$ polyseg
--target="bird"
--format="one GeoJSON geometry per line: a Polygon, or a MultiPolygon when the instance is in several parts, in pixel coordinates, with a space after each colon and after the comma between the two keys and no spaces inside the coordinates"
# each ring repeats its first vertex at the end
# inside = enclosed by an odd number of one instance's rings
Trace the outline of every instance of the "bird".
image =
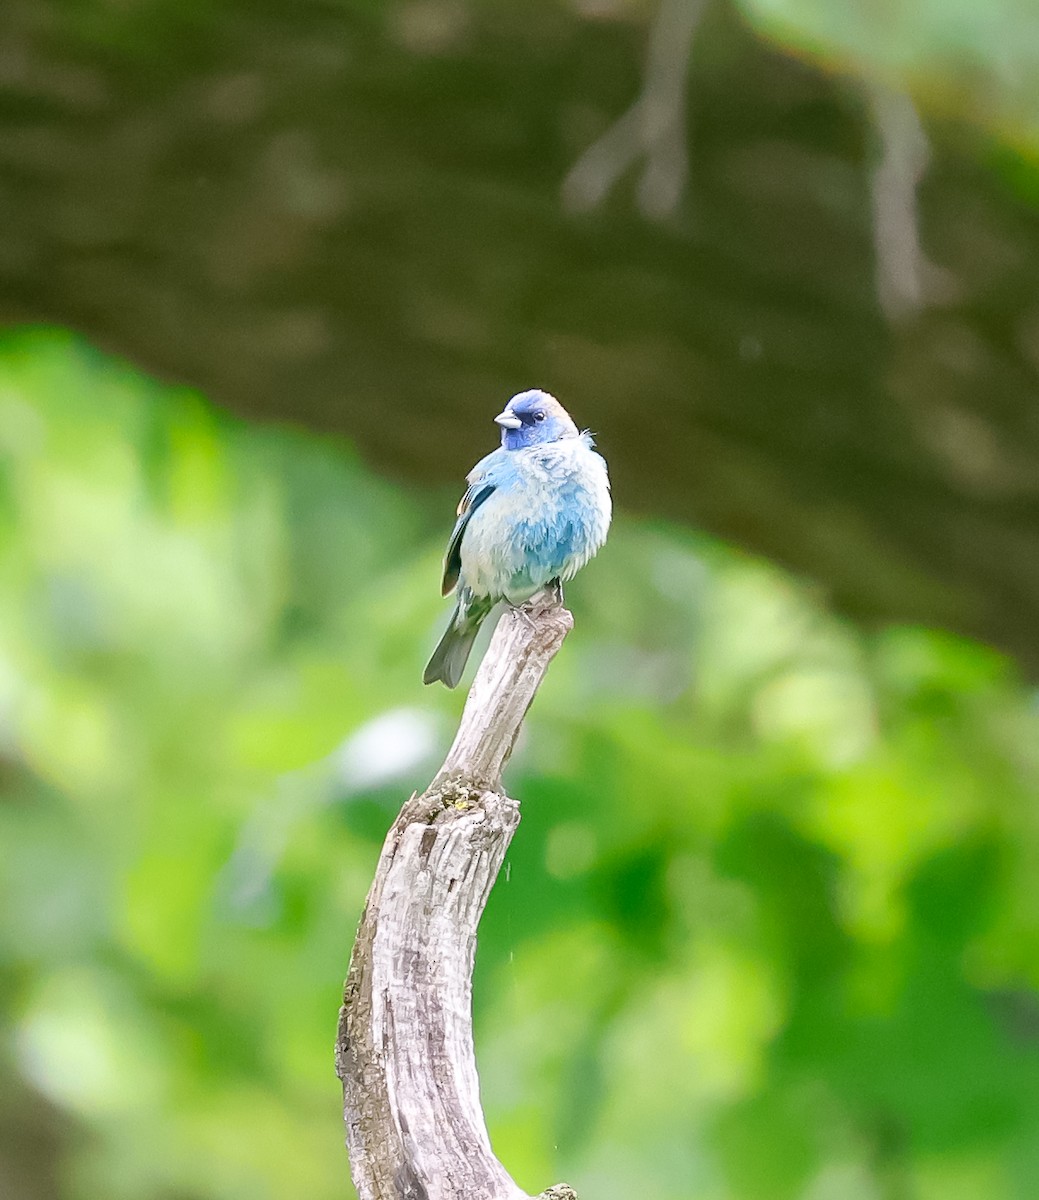
{"type": "Polygon", "coordinates": [[[477,463],[467,477],[468,486],[457,508],[457,519],[446,550],[441,594],[457,593],[450,623],[423,672],[426,685],[439,680],[451,689],[459,683],[480,626],[495,605],[502,601],[516,607],[551,585],[561,603],[563,585],[603,547],[611,521],[612,507],[608,469],[588,430],[580,431],[560,402],[546,391],[534,388],[514,395],[494,420],[501,429],[501,445],[477,463]]]}

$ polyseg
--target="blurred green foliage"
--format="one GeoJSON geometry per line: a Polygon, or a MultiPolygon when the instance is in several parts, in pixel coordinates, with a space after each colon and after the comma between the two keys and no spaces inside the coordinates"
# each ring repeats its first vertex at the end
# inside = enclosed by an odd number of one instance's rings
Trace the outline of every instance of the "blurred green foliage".
{"type": "MultiPolygon", "coordinates": [[[[589,1200],[1023,1200],[1039,1193],[1039,710],[1007,662],[984,648],[929,629],[858,630],[828,613],[824,598],[770,566],[686,531],[620,520],[606,549],[569,590],[577,624],[536,702],[507,780],[525,815],[484,921],[477,974],[476,1025],[485,1105],[498,1154],[529,1190],[568,1177],[589,1200]]],[[[0,1123],[46,1148],[19,1161],[0,1132],[0,1192],[29,1200],[319,1200],[350,1195],[331,1045],[351,938],[383,835],[403,798],[427,782],[452,732],[462,696],[420,685],[421,666],[447,614],[436,581],[455,496],[415,495],[374,477],[342,444],[231,422],[193,394],[160,387],[59,333],[8,335],[0,352],[0,1123]]]]}
{"type": "Polygon", "coordinates": [[[787,46],[801,50],[855,76],[878,79],[918,95],[937,111],[1001,132],[1012,143],[1034,152],[1039,144],[1039,94],[1035,82],[1039,64],[1039,10],[1031,0],[903,0],[899,3],[859,3],[852,0],[737,0],[740,7],[762,31],[787,46]]]}

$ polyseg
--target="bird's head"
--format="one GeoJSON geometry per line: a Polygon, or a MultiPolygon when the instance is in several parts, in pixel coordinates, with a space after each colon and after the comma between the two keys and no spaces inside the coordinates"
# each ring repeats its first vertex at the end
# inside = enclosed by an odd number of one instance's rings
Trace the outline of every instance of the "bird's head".
{"type": "Polygon", "coordinates": [[[579,436],[579,431],[567,412],[557,400],[547,392],[537,389],[532,389],[513,396],[502,413],[494,419],[502,428],[502,446],[508,450],[515,450],[540,444],[544,444],[579,436]]]}

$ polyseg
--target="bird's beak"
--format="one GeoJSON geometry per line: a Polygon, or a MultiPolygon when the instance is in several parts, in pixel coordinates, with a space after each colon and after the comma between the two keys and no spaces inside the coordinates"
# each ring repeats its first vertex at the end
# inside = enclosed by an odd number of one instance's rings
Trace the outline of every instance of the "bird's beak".
{"type": "Polygon", "coordinates": [[[511,412],[507,410],[494,417],[494,421],[504,428],[514,430],[521,427],[522,421],[511,412]]]}

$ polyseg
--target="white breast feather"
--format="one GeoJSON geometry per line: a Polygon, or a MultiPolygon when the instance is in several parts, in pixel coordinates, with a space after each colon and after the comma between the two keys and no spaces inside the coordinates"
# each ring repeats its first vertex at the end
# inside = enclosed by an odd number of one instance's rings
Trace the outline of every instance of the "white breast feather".
{"type": "Polygon", "coordinates": [[[461,548],[462,579],[477,595],[508,596],[514,603],[526,598],[533,590],[528,587],[516,592],[513,580],[529,561],[528,549],[516,537],[517,521],[531,514],[544,513],[548,519],[556,514],[565,494],[575,488],[584,493],[581,508],[585,518],[576,552],[562,564],[559,572],[564,582],[572,578],[604,544],[611,519],[611,501],[606,462],[581,439],[569,439],[557,443],[513,452],[517,481],[507,490],[499,489],[474,513],[464,535],[461,548]]]}

